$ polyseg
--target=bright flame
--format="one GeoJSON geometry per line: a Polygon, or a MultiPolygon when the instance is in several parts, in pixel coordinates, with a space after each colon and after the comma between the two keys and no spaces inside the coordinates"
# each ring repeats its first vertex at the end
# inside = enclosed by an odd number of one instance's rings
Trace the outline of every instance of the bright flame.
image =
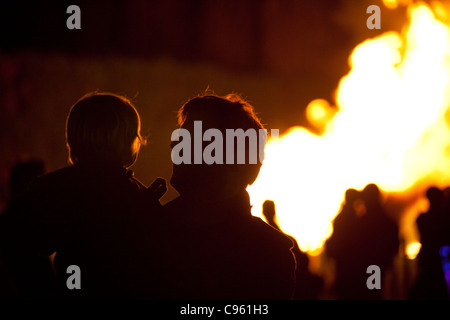
{"type": "Polygon", "coordinates": [[[396,9],[398,7],[398,3],[397,0],[383,0],[383,2],[384,6],[390,9],[396,9]]]}
{"type": "Polygon", "coordinates": [[[306,117],[309,122],[313,125],[319,129],[323,130],[327,124],[331,119],[334,115],[335,111],[331,107],[328,101],[321,99],[315,99],[308,104],[306,108],[306,117]]]}
{"type": "Polygon", "coordinates": [[[384,5],[385,6],[390,9],[395,9],[400,5],[404,6],[410,4],[412,0],[382,0],[384,5]]]}
{"type": "Polygon", "coordinates": [[[419,242],[411,242],[406,248],[406,254],[409,260],[414,260],[420,251],[421,247],[421,243],[419,242]]]}
{"type": "MultiPolygon", "coordinates": [[[[296,238],[301,249],[313,254],[319,253],[325,241],[332,234],[332,221],[340,209],[345,191],[349,188],[361,189],[369,183],[375,183],[385,192],[406,192],[419,184],[423,187],[433,184],[440,187],[450,184],[450,169],[449,125],[445,117],[450,100],[449,80],[450,70],[450,29],[435,18],[432,11],[426,5],[414,5],[409,10],[411,23],[405,35],[392,32],[387,32],[376,38],[367,40],[356,47],[350,57],[351,70],[339,83],[336,100],[339,111],[328,119],[322,135],[318,136],[300,127],[293,128],[277,141],[269,141],[266,151],[266,158],[257,181],[248,189],[252,202],[254,215],[261,216],[262,203],[267,199],[275,200],[278,220],[282,229],[296,238]]],[[[308,107],[316,118],[322,119],[326,113],[322,107],[308,107]]],[[[407,248],[417,248],[411,244],[416,239],[407,239],[407,248]]]]}

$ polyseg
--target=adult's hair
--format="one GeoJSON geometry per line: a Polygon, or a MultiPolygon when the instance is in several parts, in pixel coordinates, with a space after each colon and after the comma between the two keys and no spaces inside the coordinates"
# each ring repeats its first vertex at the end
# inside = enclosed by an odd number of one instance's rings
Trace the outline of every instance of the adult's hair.
{"type": "Polygon", "coordinates": [[[140,117],[136,109],[129,99],[119,95],[111,93],[105,93],[93,92],[84,96],[75,103],[72,107],[67,118],[66,127],[66,138],[69,151],[69,161],[73,164],[81,162],[98,161],[105,161],[118,163],[125,167],[131,166],[135,161],[141,145],[146,141],[140,136],[140,117]]]}
{"type": "Polygon", "coordinates": [[[253,106],[238,95],[233,93],[222,97],[211,94],[196,96],[185,103],[178,112],[178,123],[181,127],[187,121],[201,120],[204,127],[215,128],[225,132],[226,129],[236,129],[240,128],[245,130],[252,129],[258,130],[264,128],[260,120],[255,114],[253,106]]]}
{"type": "MultiPolygon", "coordinates": [[[[230,94],[222,97],[214,94],[207,94],[197,96],[187,101],[180,109],[178,113],[178,125],[191,131],[193,128],[194,121],[202,121],[202,131],[209,129],[218,129],[222,134],[224,138],[223,145],[224,149],[223,151],[224,159],[226,159],[226,151],[225,142],[227,129],[241,129],[245,131],[252,129],[256,131],[258,141],[259,141],[260,130],[265,128],[255,113],[252,105],[236,94],[230,94]]],[[[196,170],[201,175],[208,176],[219,183],[221,179],[231,180],[234,176],[236,182],[228,182],[231,184],[245,186],[253,183],[257,177],[263,160],[258,157],[256,164],[250,164],[246,159],[245,164],[233,164],[222,164],[202,165],[199,167],[195,164],[191,166],[192,170],[196,170]]],[[[248,159],[251,151],[249,146],[246,142],[245,150],[239,150],[245,152],[245,158],[248,159]]],[[[234,155],[237,156],[237,144],[235,143],[234,155]]],[[[258,142],[258,148],[261,146],[258,142]]]]}

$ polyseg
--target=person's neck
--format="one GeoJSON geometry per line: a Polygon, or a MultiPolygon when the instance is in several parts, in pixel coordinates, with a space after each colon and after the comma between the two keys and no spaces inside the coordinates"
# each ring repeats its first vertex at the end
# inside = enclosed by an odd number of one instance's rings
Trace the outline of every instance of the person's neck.
{"type": "Polygon", "coordinates": [[[218,206],[223,206],[227,207],[234,206],[250,206],[249,197],[248,192],[244,189],[240,190],[236,190],[233,192],[222,192],[215,190],[211,188],[211,190],[205,190],[202,192],[188,193],[180,195],[180,200],[194,205],[206,210],[211,209],[217,210],[218,206]]]}
{"type": "Polygon", "coordinates": [[[115,172],[126,173],[130,172],[130,176],[134,175],[133,174],[131,170],[129,170],[122,165],[118,162],[110,161],[100,161],[92,160],[90,161],[79,161],[72,165],[75,167],[82,168],[83,170],[99,172],[115,172]]]}

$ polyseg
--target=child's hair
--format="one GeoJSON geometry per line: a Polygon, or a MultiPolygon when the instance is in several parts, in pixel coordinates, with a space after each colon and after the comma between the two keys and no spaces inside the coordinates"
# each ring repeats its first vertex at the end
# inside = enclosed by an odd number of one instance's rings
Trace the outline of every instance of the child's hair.
{"type": "Polygon", "coordinates": [[[112,93],[103,93],[93,92],[84,96],[75,103],[72,107],[67,118],[66,127],[66,138],[69,151],[69,161],[73,164],[81,162],[98,161],[106,161],[118,163],[125,167],[131,166],[136,159],[141,145],[146,143],[140,134],[140,117],[136,109],[128,98],[112,93]]]}

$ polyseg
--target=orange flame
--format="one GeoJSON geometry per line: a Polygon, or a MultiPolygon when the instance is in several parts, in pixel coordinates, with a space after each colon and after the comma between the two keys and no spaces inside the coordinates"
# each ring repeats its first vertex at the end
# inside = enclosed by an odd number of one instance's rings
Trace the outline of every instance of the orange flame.
{"type": "MultiPolygon", "coordinates": [[[[338,111],[335,115],[324,100],[312,101],[307,109],[307,117],[323,128],[323,135],[316,135],[303,128],[295,127],[277,141],[269,141],[266,151],[266,158],[257,181],[248,189],[253,206],[253,214],[260,217],[262,204],[267,198],[276,202],[279,226],[287,233],[295,237],[301,249],[312,254],[319,253],[325,241],[332,233],[332,222],[339,210],[346,190],[350,188],[360,189],[369,183],[375,183],[386,192],[406,192],[419,183],[443,187],[450,184],[450,135],[447,115],[450,98],[449,82],[450,70],[450,27],[437,20],[430,7],[420,4],[409,6],[410,25],[404,35],[394,32],[387,32],[375,38],[364,41],[353,50],[349,60],[352,70],[338,83],[336,103],[338,111]]],[[[407,245],[413,245],[407,251],[410,258],[419,246],[416,239],[407,239],[407,245]]],[[[414,204],[409,211],[420,210],[414,204]]]]}

